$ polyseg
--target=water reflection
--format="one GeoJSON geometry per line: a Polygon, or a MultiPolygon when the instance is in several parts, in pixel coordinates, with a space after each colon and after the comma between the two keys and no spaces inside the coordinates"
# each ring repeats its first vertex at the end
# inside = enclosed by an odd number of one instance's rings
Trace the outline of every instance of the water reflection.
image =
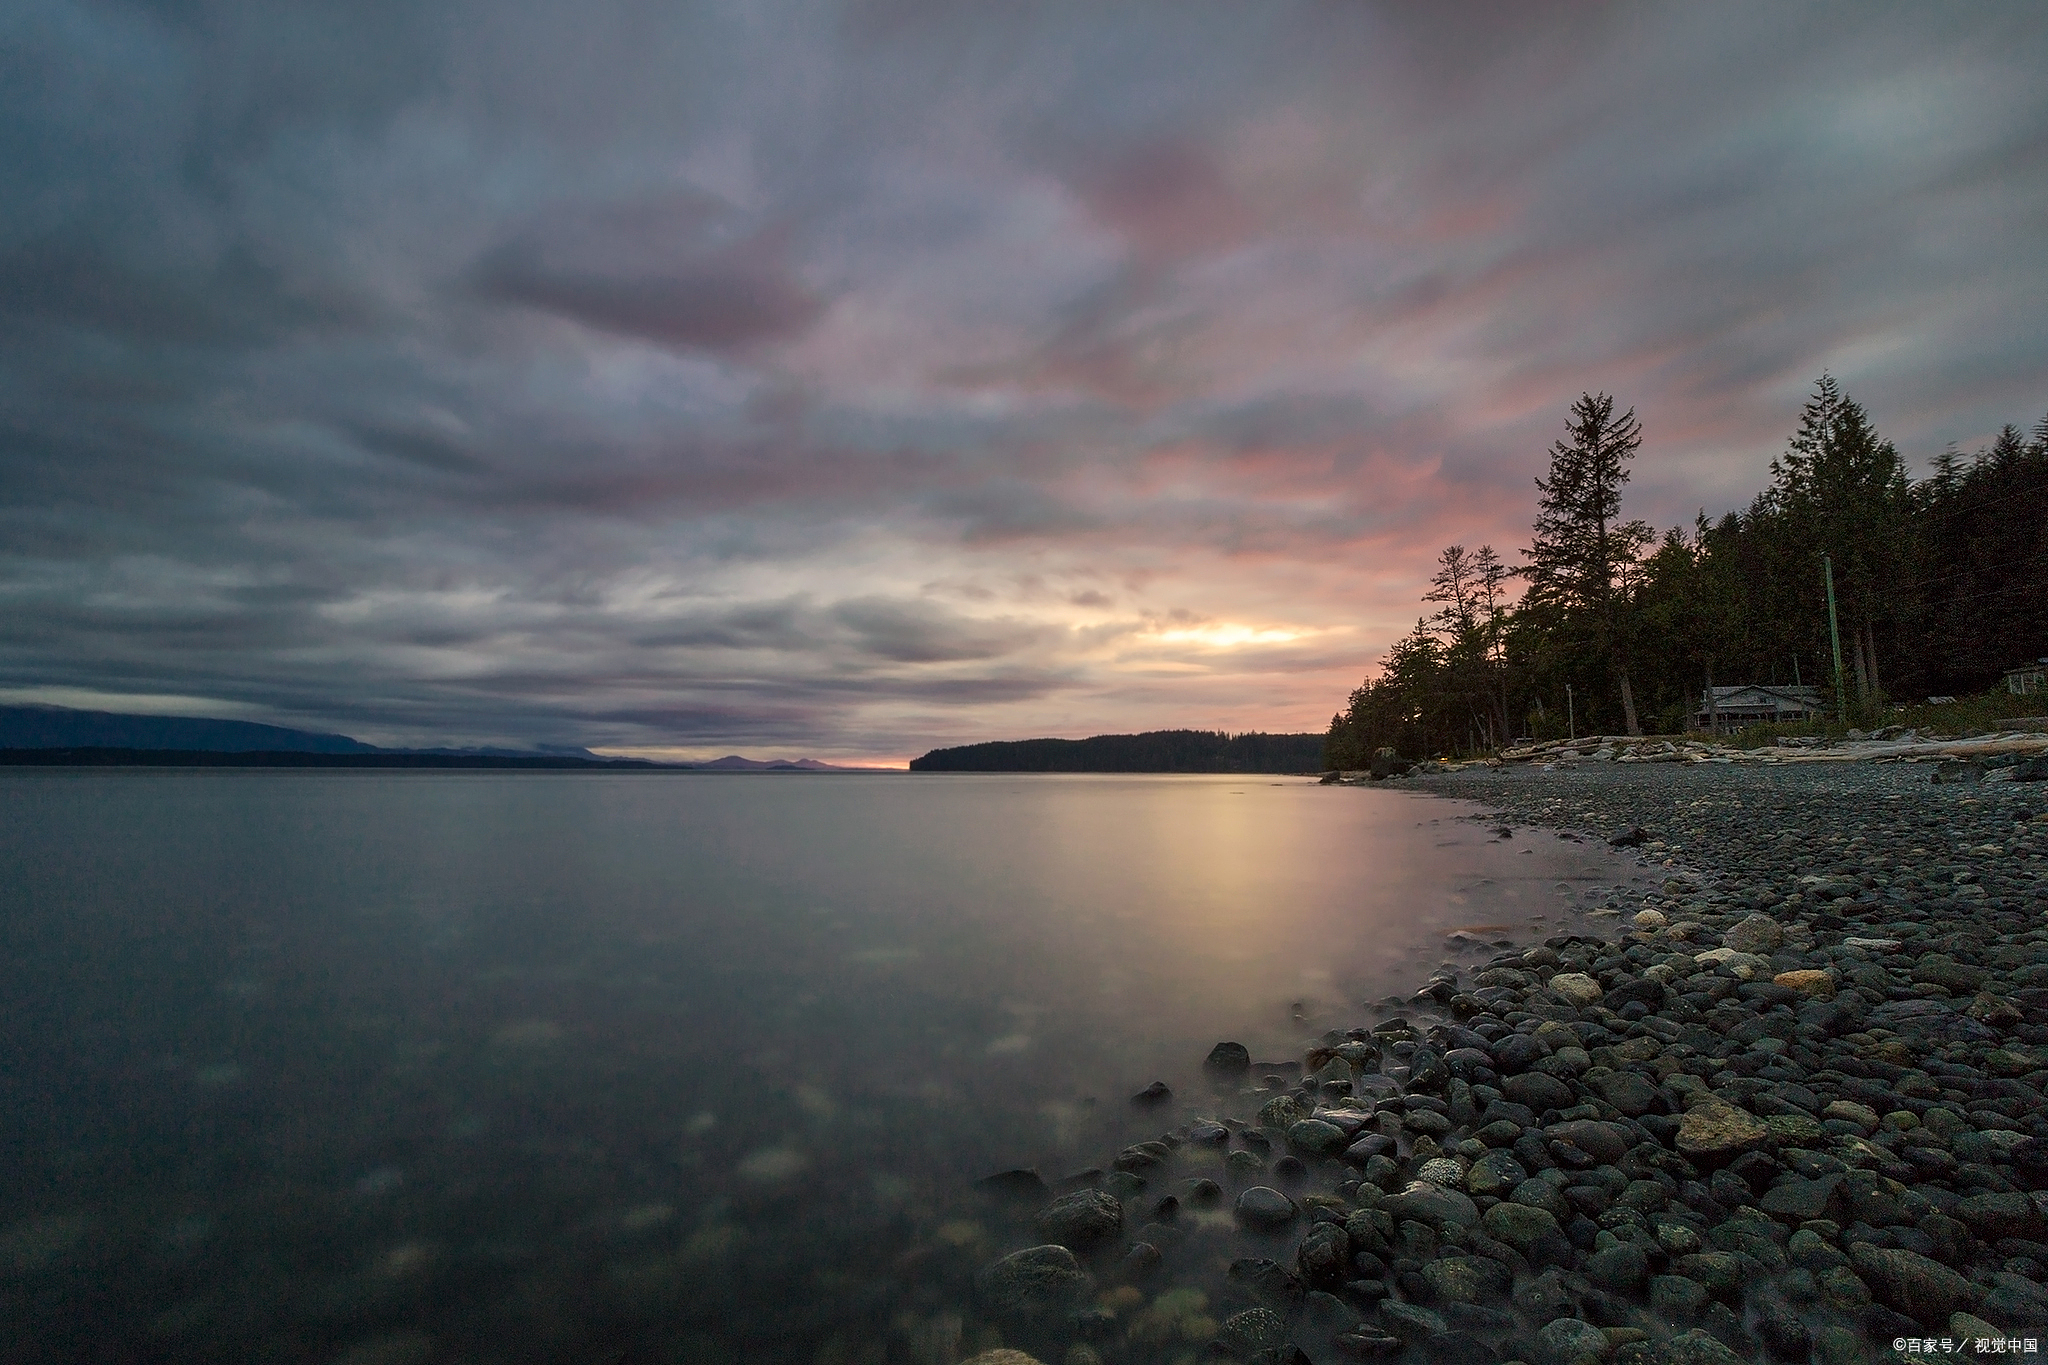
{"type": "MultiPolygon", "coordinates": [[[[970,1179],[1013,1164],[1076,1170],[1201,1111],[1200,1059],[1219,1037],[1284,1060],[1327,1027],[1368,1021],[1359,1002],[1415,986],[1447,955],[1490,953],[1491,927],[1526,940],[1574,913],[1566,896],[1620,870],[1546,837],[1502,841],[1445,805],[1394,793],[1223,778],[769,777],[167,772],[30,773],[0,779],[1,1001],[0,1135],[14,1180],[0,1193],[0,1312],[12,1360],[915,1359],[973,1346],[971,1271],[1029,1231],[1015,1214],[968,1192],[970,1179]],[[1134,1112],[1126,1097],[1156,1079],[1176,1093],[1160,1110],[1134,1112]]],[[[1142,1308],[1163,1353],[1202,1312],[1186,1295],[1142,1308]]],[[[1186,1236],[1239,1237],[1235,1230],[1191,1210],[1186,1236]]]]}

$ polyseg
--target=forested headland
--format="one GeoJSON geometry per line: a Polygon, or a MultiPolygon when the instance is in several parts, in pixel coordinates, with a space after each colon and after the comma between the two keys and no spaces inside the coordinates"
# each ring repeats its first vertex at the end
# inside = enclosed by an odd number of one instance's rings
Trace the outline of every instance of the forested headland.
{"type": "Polygon", "coordinates": [[[1745,509],[1658,534],[1643,520],[1625,518],[1622,495],[1644,431],[1609,395],[1584,395],[1574,404],[1538,490],[1530,544],[1512,566],[1490,546],[1451,545],[1439,555],[1422,616],[1330,723],[1323,757],[1330,768],[1363,769],[1376,749],[1389,746],[1407,758],[1488,752],[1520,736],[1686,731],[1710,686],[1765,684],[1815,686],[1837,720],[1875,724],[1891,699],[1978,693],[1999,683],[2004,670],[2048,654],[2048,416],[2027,432],[2010,425],[1974,456],[1947,449],[1918,481],[1863,407],[1823,374],[1771,469],[1772,481],[1745,509]],[[1831,567],[1838,629],[1831,635],[1826,579],[1831,567]],[[1839,637],[1842,685],[1837,692],[1834,640],[1839,637]]]}
{"type": "Polygon", "coordinates": [[[1172,730],[1125,735],[1102,735],[1080,740],[1049,738],[1007,742],[990,742],[931,751],[908,764],[911,771],[937,772],[1200,773],[1300,773],[1320,770],[1323,762],[1324,736],[1313,734],[1228,733],[1191,730],[1172,730]]]}

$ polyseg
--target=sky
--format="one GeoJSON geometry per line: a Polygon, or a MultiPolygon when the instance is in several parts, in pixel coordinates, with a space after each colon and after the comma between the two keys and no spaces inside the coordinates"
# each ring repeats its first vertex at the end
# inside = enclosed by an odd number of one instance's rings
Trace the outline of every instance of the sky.
{"type": "Polygon", "coordinates": [[[1916,468],[2048,409],[2048,6],[1997,5],[1161,3],[1031,4],[361,0],[353,4],[12,1],[0,16],[0,699],[248,718],[403,744],[560,744],[679,757],[745,754],[895,762],[948,743],[1154,729],[1318,731],[1417,616],[1434,555],[1446,544],[1526,546],[1534,488],[1574,397],[1612,392],[1646,431],[1624,509],[1664,527],[1747,504],[1823,369],[1836,375],[1916,468]]]}

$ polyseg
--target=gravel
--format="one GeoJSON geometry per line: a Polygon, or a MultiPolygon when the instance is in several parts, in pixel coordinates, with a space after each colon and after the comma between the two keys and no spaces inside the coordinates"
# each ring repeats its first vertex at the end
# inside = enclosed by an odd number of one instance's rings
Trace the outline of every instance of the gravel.
{"type": "MultiPolygon", "coordinates": [[[[1581,930],[1510,950],[1468,972],[1442,970],[1400,1011],[1307,1041],[1299,1083],[1282,1094],[1242,1087],[1241,1049],[1218,1046],[1205,1111],[1148,1146],[1164,1156],[1114,1188],[1136,1211],[1212,1178],[1237,1191],[1236,1217],[1160,1230],[1144,1287],[1118,1286],[1026,1340],[1048,1359],[1165,1362],[1192,1348],[1260,1365],[1382,1356],[1547,1361],[1897,1360],[1899,1338],[2044,1335],[2048,1309],[2048,788],[2025,782],[1931,782],[1928,767],[1903,763],[1758,767],[1674,763],[1478,770],[1402,779],[1399,786],[1480,802],[1507,839],[1522,825],[1618,844],[1662,874],[1656,890],[1585,907],[1581,930]],[[1153,1295],[1198,1305],[1218,1297],[1173,1344],[1154,1345],[1118,1314],[1153,1295]],[[1267,1154],[1282,1151],[1287,1193],[1264,1187],[1267,1154]]],[[[1124,1253],[1119,1232],[1095,1251],[1098,1271],[1124,1253]]]]}

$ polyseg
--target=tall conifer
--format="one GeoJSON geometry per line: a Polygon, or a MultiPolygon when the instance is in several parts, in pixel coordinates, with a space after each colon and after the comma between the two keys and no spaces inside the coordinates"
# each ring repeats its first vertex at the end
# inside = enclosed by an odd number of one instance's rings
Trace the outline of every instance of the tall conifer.
{"type": "Polygon", "coordinates": [[[1583,636],[1618,688],[1628,734],[1641,734],[1628,668],[1629,588],[1642,552],[1654,537],[1646,523],[1620,521],[1621,489],[1630,477],[1628,462],[1642,443],[1641,429],[1632,408],[1617,418],[1612,396],[1584,394],[1571,407],[1566,437],[1553,445],[1549,477],[1535,480],[1541,496],[1525,573],[1531,581],[1529,596],[1533,603],[1554,606],[1583,636]]]}

